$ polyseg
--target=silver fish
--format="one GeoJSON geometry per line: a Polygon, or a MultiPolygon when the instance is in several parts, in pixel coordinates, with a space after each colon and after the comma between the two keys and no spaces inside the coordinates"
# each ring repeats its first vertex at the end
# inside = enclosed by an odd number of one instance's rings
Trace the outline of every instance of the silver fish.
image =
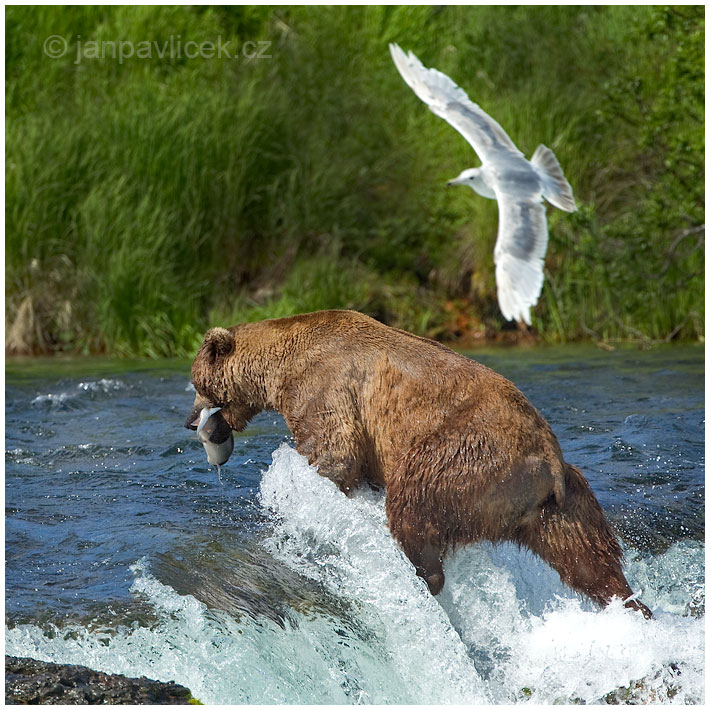
{"type": "Polygon", "coordinates": [[[222,415],[218,415],[220,407],[203,408],[200,412],[199,419],[195,420],[197,427],[196,431],[198,438],[202,443],[207,455],[208,461],[211,465],[220,466],[228,460],[233,451],[234,444],[232,431],[222,415]]]}

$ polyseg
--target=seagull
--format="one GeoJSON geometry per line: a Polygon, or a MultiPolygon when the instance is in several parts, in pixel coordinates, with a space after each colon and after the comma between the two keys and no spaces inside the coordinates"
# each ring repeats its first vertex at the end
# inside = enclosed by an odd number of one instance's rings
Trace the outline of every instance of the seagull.
{"type": "Polygon", "coordinates": [[[543,268],[548,239],[546,216],[543,198],[556,207],[567,212],[575,212],[576,207],[572,191],[553,152],[541,143],[528,161],[499,124],[470,99],[465,92],[446,75],[433,68],[426,68],[411,51],[407,55],[395,42],[389,45],[394,62],[402,77],[418,97],[438,116],[444,119],[462,135],[474,149],[481,161],[481,166],[465,170],[447,185],[467,185],[481,196],[497,200],[499,211],[499,227],[494,253],[498,302],[503,316],[508,320],[523,321],[531,326],[530,308],[537,303],[544,279],[543,268]]]}

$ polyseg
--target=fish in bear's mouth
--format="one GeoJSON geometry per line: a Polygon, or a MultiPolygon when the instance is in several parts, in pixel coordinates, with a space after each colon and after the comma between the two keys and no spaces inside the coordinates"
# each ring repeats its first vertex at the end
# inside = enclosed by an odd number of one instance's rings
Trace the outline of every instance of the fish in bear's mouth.
{"type": "Polygon", "coordinates": [[[196,431],[198,437],[205,449],[209,464],[216,466],[221,466],[229,459],[233,451],[234,444],[232,431],[221,413],[221,407],[200,407],[196,405],[190,413],[185,423],[185,427],[196,431]]]}

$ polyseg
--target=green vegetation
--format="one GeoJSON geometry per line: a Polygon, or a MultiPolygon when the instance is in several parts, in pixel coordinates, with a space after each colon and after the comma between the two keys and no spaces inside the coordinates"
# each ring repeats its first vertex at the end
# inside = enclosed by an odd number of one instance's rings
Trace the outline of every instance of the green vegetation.
{"type": "Polygon", "coordinates": [[[505,128],[527,156],[542,142],[555,150],[581,206],[574,216],[551,210],[546,284],[533,316],[535,328],[545,340],[698,338],[704,336],[704,7],[365,7],[15,6],[6,8],[6,344],[11,351],[63,351],[157,356],[193,354],[206,327],[329,307],[351,307],[424,335],[446,338],[496,332],[504,325],[496,303],[492,252],[497,230],[497,206],[465,189],[446,190],[445,181],[478,162],[463,138],[425,108],[401,79],[386,47],[393,40],[452,77],[505,128]],[[214,42],[213,57],[190,59],[185,55],[188,42],[214,42]],[[67,40],[67,54],[54,60],[42,49],[52,34],[67,40]],[[118,59],[119,41],[132,42],[134,56],[118,59]],[[238,58],[216,57],[219,46],[238,58]]]}

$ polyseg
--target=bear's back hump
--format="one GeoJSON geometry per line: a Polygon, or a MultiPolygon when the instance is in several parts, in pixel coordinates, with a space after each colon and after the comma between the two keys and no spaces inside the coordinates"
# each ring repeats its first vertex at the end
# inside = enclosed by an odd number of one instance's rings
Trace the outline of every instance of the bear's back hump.
{"type": "Polygon", "coordinates": [[[502,392],[509,388],[516,389],[513,384],[497,373],[472,359],[455,352],[441,343],[384,324],[359,312],[347,310],[325,310],[245,325],[247,329],[267,330],[269,339],[273,337],[282,342],[288,341],[287,348],[310,362],[319,361],[325,366],[327,360],[345,364],[345,359],[357,370],[367,371],[387,367],[400,374],[405,380],[426,382],[430,387],[456,387],[459,391],[475,388],[484,380],[502,392]]]}

